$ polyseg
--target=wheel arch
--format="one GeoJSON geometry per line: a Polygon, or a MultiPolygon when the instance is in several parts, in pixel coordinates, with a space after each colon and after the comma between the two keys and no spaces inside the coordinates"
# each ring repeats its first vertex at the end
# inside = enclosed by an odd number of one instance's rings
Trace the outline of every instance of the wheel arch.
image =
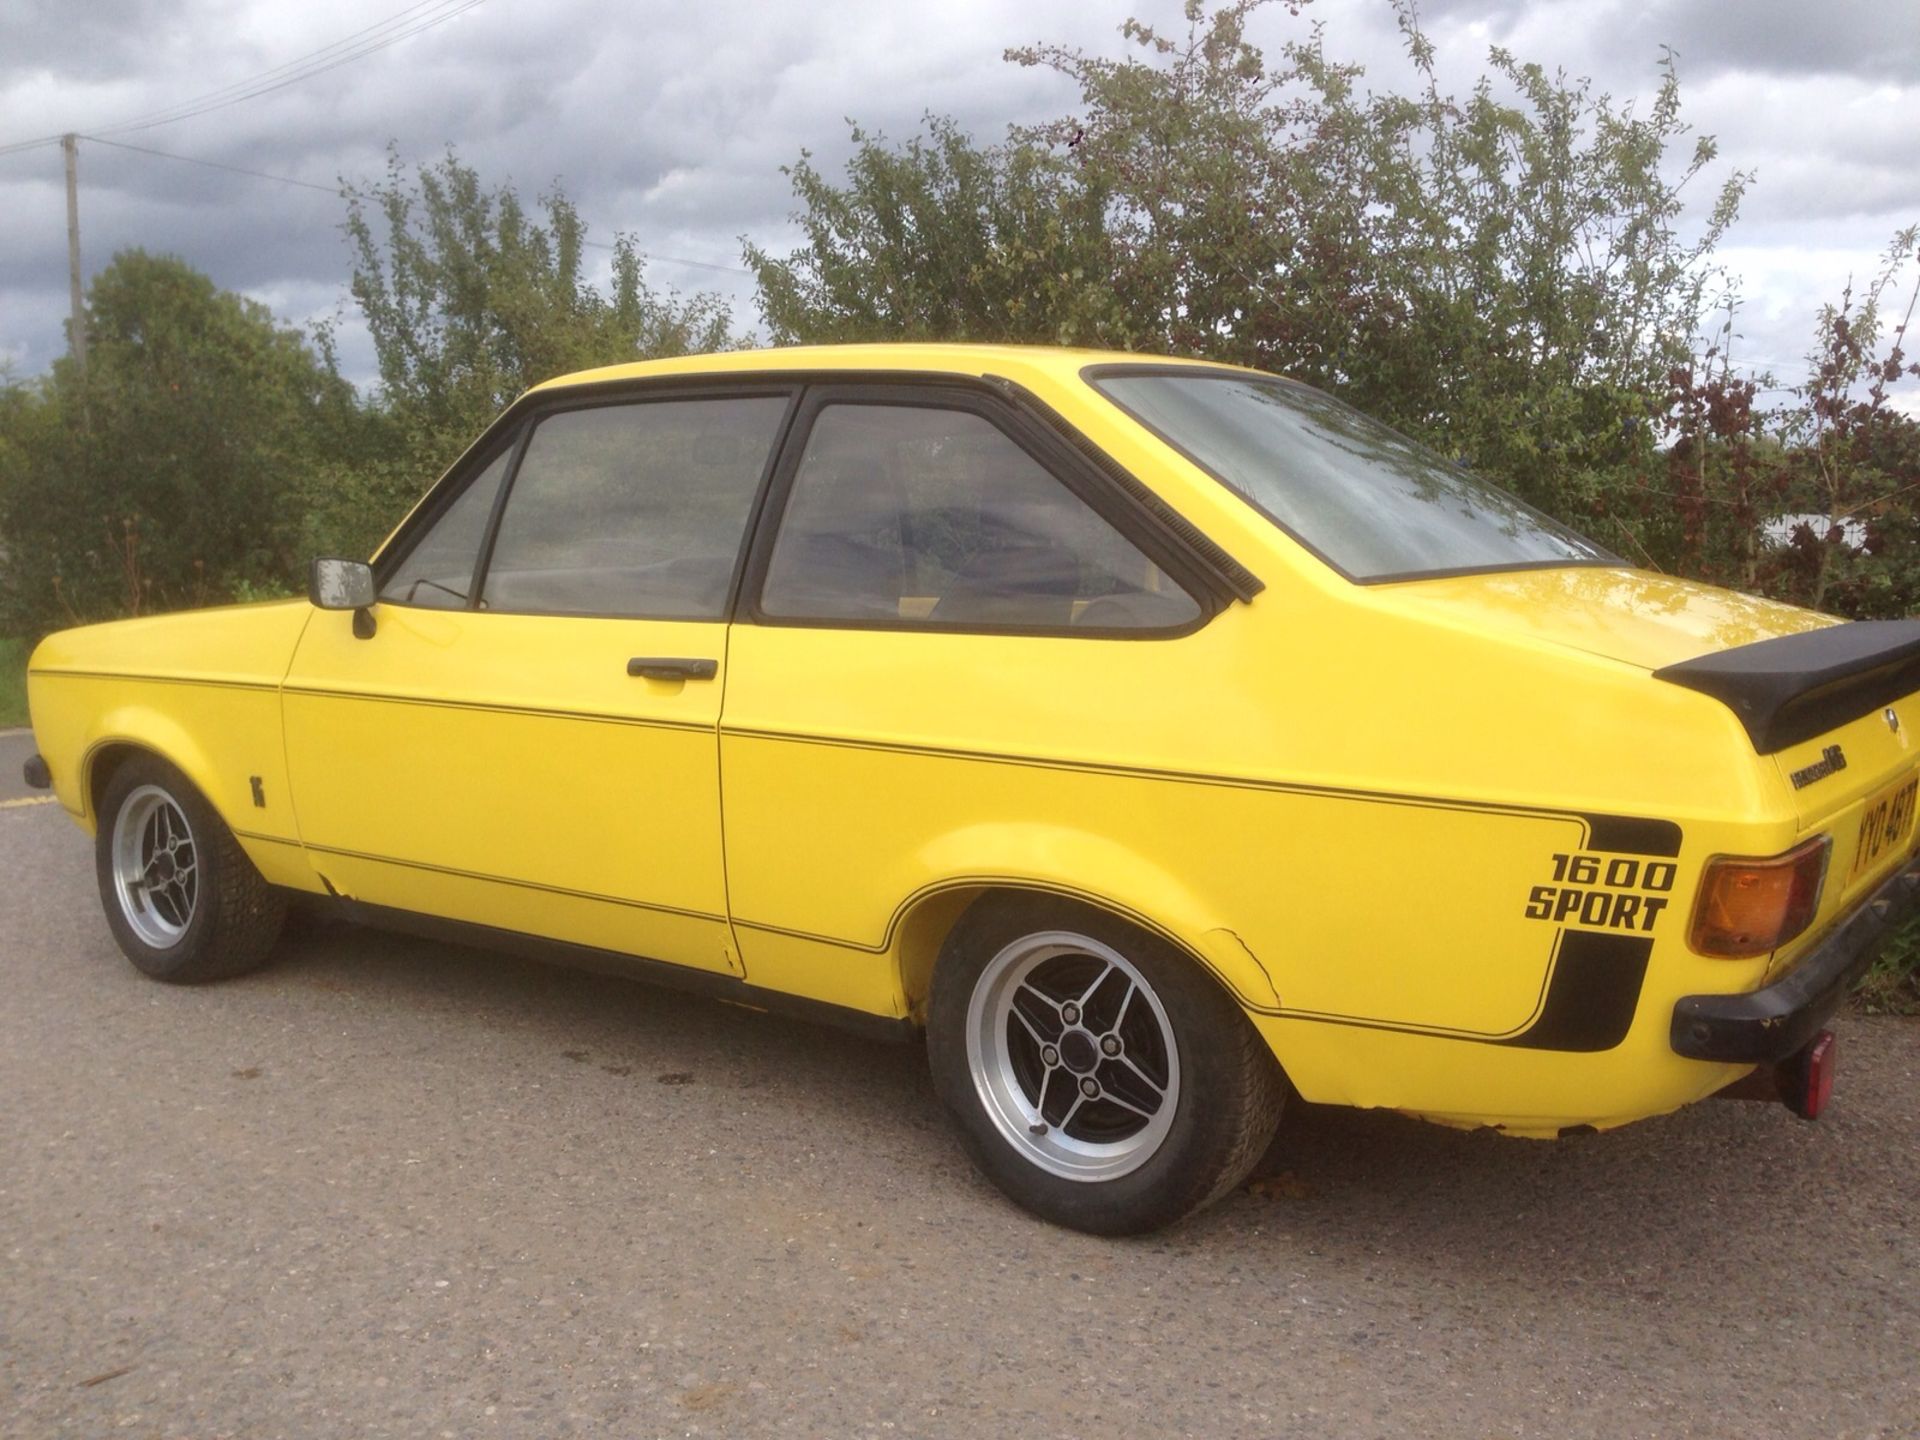
{"type": "Polygon", "coordinates": [[[150,755],[176,768],[229,826],[233,816],[218,794],[212,763],[204,750],[179,723],[150,710],[118,710],[104,718],[97,735],[83,753],[80,768],[80,793],[85,807],[82,819],[90,830],[100,823],[100,803],[115,771],[135,755],[150,755]]]}
{"type": "Polygon", "coordinates": [[[1258,1013],[1276,1013],[1280,1003],[1270,975],[1241,939],[1175,878],[1129,854],[1126,864],[1115,867],[1111,841],[1094,844],[1104,865],[1090,864],[1077,872],[1122,881],[1094,886],[1045,866],[1006,866],[953,874],[922,886],[899,904],[889,928],[888,949],[909,1014],[922,1020],[935,966],[953,928],[972,907],[1036,895],[1051,896],[1090,907],[1162,939],[1214,978],[1241,1008],[1258,1013]],[[1123,895],[1140,897],[1144,903],[1130,903],[1123,895]]]}

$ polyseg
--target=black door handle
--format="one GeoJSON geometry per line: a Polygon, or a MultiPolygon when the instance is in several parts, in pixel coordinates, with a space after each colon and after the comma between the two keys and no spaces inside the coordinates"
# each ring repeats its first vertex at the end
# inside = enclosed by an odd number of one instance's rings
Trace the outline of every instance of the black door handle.
{"type": "Polygon", "coordinates": [[[704,658],[653,657],[633,657],[627,663],[628,676],[662,680],[712,680],[717,673],[717,660],[704,658]]]}

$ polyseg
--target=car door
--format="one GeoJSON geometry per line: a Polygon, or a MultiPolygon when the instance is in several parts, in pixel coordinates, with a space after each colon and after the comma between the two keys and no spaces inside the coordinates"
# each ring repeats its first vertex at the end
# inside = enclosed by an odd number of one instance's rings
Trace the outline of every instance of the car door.
{"type": "Polygon", "coordinates": [[[738,969],[729,946],[721,838],[716,727],[728,660],[726,616],[749,523],[794,396],[790,386],[722,393],[637,393],[618,399],[560,400],[536,409],[442,485],[381,557],[371,634],[348,613],[314,612],[283,687],[287,757],[301,837],[317,870],[335,892],[373,905],[440,916],[708,970],[738,969]]]}
{"type": "Polygon", "coordinates": [[[961,385],[811,387],[775,481],[733,635],[721,743],[730,894],[736,933],[751,982],[877,1013],[899,1013],[898,979],[884,957],[904,900],[959,873],[1022,875],[1021,847],[1068,824],[1114,835],[1149,825],[1157,798],[1101,774],[1101,760],[1178,752],[1184,741],[1173,707],[1138,703],[1170,688],[1197,695],[1219,656],[1200,643],[1211,611],[1063,477],[1089,483],[1065,445],[1046,446],[993,398],[961,385]]]}

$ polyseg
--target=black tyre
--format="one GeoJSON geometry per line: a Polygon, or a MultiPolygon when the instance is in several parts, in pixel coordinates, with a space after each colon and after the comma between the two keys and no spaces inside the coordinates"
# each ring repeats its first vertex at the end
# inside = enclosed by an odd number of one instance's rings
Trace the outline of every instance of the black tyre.
{"type": "Polygon", "coordinates": [[[232,977],[259,967],[268,959],[285,917],[285,897],[261,876],[215,811],[176,768],[153,755],[130,756],[112,773],[100,802],[96,840],[96,873],[107,921],[122,951],[145,975],[173,983],[201,983],[232,977]]]}
{"type": "Polygon", "coordinates": [[[935,1088],[956,1118],[975,1162],[1010,1198],[1049,1221],[1103,1235],[1139,1233],[1175,1222],[1227,1192],[1245,1178],[1271,1141],[1287,1087],[1268,1048],[1224,989],[1193,960],[1166,942],[1097,909],[1044,896],[986,898],[967,912],[947,940],[934,971],[928,1009],[928,1043],[935,1088]]]}

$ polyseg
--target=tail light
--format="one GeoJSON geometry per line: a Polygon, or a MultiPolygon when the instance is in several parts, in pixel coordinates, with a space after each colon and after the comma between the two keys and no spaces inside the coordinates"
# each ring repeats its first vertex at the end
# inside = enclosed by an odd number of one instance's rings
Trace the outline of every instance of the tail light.
{"type": "Polygon", "coordinates": [[[1747,958],[1766,954],[1803,932],[1814,918],[1819,903],[1830,847],[1828,838],[1823,836],[1773,858],[1720,857],[1707,864],[1695,908],[1689,943],[1698,954],[1723,958],[1747,958]]]}

